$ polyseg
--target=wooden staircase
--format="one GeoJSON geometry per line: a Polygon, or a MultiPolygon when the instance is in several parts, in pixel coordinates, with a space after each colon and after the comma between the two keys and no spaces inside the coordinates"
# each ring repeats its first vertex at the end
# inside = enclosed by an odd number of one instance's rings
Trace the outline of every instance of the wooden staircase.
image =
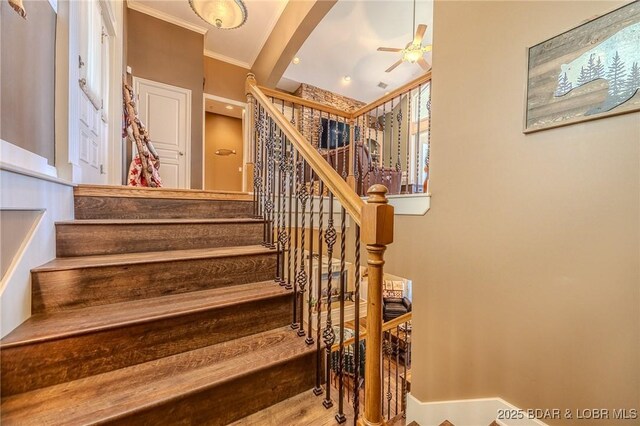
{"type": "Polygon", "coordinates": [[[1,373],[1,420],[3,424],[197,424],[224,425],[314,387],[315,347],[306,345],[291,328],[293,293],[274,282],[277,252],[259,245],[263,236],[263,222],[253,217],[252,203],[246,194],[115,187],[81,186],[75,189],[75,221],[56,224],[57,258],[32,271],[32,317],[0,341],[1,373]]]}

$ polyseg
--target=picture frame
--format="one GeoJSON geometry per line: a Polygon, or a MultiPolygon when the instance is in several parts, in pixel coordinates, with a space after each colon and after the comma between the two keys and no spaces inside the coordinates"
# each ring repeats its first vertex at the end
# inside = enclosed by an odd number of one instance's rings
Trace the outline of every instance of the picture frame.
{"type": "Polygon", "coordinates": [[[527,48],[527,78],[525,98],[524,134],[617,115],[640,111],[640,0],[636,0],[533,46],[527,48]]]}

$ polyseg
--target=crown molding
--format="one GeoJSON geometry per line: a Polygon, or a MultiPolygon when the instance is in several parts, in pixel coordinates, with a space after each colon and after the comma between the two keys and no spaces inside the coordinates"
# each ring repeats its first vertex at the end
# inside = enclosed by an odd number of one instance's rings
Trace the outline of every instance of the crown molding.
{"type": "Polygon", "coordinates": [[[128,8],[164,21],[198,33],[203,35],[207,33],[209,29],[205,27],[194,24],[166,13],[162,12],[133,0],[128,0],[127,3],[128,8]]]}
{"type": "Polygon", "coordinates": [[[204,48],[204,55],[213,59],[219,60],[225,62],[250,70],[252,66],[247,62],[241,61],[212,51],[204,48]]]}

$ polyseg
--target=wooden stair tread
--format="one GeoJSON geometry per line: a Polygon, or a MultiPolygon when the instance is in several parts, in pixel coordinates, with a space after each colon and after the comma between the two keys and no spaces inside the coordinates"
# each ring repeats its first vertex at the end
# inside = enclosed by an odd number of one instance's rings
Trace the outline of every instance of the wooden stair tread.
{"type": "Polygon", "coordinates": [[[32,272],[41,272],[85,268],[150,263],[156,263],[183,260],[210,258],[217,258],[263,254],[275,254],[275,250],[258,245],[252,245],[250,246],[226,247],[182,250],[175,250],[152,252],[126,253],[119,254],[99,255],[82,256],[62,258],[57,258],[39,267],[32,269],[32,272]]]}
{"type": "Polygon", "coordinates": [[[253,196],[251,193],[232,191],[213,191],[186,189],[160,188],[137,187],[121,186],[99,185],[90,185],[85,184],[74,187],[74,197],[90,196],[95,197],[123,197],[146,198],[160,198],[183,199],[208,200],[225,200],[248,201],[253,201],[253,196]]]}
{"type": "Polygon", "coordinates": [[[260,300],[280,296],[292,292],[272,281],[265,281],[226,287],[171,295],[145,299],[94,306],[50,314],[40,314],[34,315],[0,341],[0,349],[56,339],[139,323],[232,305],[253,300],[260,300]]]}
{"type": "Polygon", "coordinates": [[[209,219],[203,218],[201,219],[90,219],[63,221],[56,222],[56,225],[148,225],[171,224],[198,224],[202,223],[207,224],[249,223],[262,223],[263,219],[249,218],[221,218],[209,219]]]}
{"type": "Polygon", "coordinates": [[[265,332],[113,371],[8,397],[2,399],[2,420],[12,424],[58,424],[62,418],[66,424],[86,424],[118,419],[129,413],[151,408],[160,404],[249,375],[258,370],[279,365],[293,359],[309,354],[315,350],[315,345],[308,345],[288,326],[265,332]]]}

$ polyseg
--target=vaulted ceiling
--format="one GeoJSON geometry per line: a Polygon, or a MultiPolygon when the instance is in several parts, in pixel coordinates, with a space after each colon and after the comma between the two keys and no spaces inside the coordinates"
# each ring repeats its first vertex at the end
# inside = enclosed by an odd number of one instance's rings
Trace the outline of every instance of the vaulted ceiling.
{"type": "MultiPolygon", "coordinates": [[[[379,46],[404,48],[407,43],[413,39],[415,29],[413,25],[413,2],[404,0],[369,1],[365,0],[340,0],[328,13],[311,34],[296,54],[300,60],[298,64],[290,63],[277,87],[292,91],[299,83],[303,82],[366,102],[374,100],[418,76],[424,74],[424,70],[417,64],[404,63],[388,74],[384,71],[400,58],[400,53],[377,52],[379,46]],[[381,82],[387,84],[386,89],[376,86],[381,82]],[[351,77],[350,81],[344,81],[345,76],[351,77]]],[[[416,0],[416,25],[425,23],[428,27],[423,44],[432,44],[433,1],[416,0]]],[[[431,64],[431,53],[426,53],[425,58],[431,64]]]]}

